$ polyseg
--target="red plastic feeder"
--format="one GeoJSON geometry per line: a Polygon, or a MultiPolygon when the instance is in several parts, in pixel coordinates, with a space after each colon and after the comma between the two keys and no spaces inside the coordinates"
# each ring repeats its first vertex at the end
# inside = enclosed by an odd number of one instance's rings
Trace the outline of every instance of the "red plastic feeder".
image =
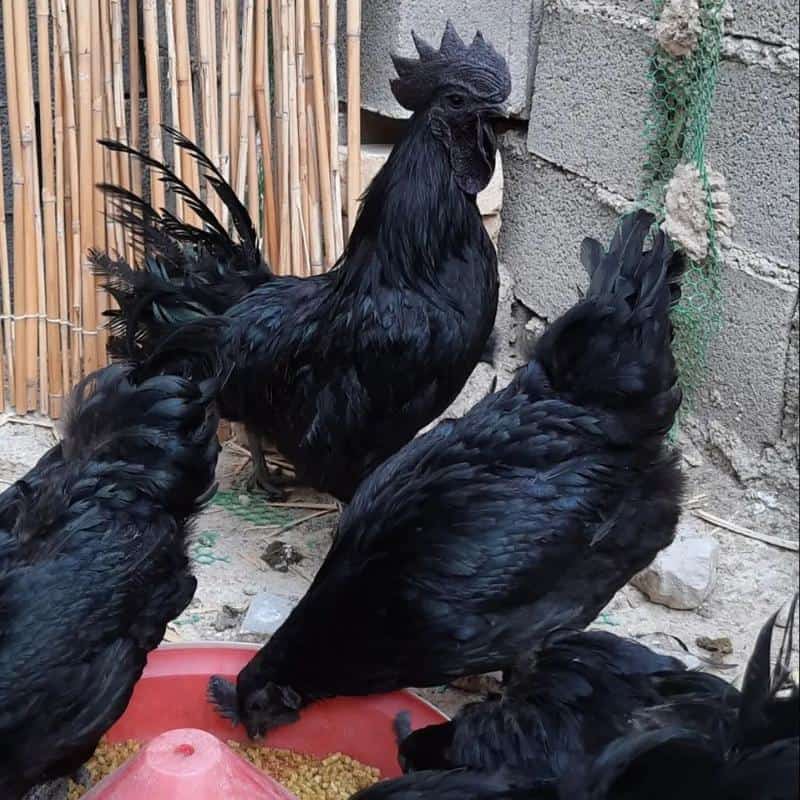
{"type": "Polygon", "coordinates": [[[265,774],[253,767],[212,734],[196,729],[176,729],[160,735],[148,743],[145,748],[114,773],[108,776],[86,796],[111,800],[140,800],[147,798],[178,800],[209,800],[218,798],[228,800],[297,800],[295,796],[265,774]]]}
{"type": "MultiPolygon", "coordinates": [[[[254,645],[203,643],[188,645],[165,645],[150,654],[142,679],[138,682],[126,712],[106,736],[111,743],[133,739],[149,745],[85,796],[86,800],[131,800],[145,797],[149,800],[235,800],[247,798],[269,800],[291,800],[293,795],[239,757],[222,743],[226,740],[247,741],[243,727],[234,727],[215,712],[206,699],[207,680],[214,674],[233,679],[258,649],[254,645]]],[[[405,691],[357,698],[337,698],[319,702],[303,710],[297,723],[269,732],[263,745],[323,758],[338,751],[375,768],[386,778],[400,775],[393,721],[400,711],[409,712],[413,729],[447,720],[442,713],[412,693],[405,691]]]]}

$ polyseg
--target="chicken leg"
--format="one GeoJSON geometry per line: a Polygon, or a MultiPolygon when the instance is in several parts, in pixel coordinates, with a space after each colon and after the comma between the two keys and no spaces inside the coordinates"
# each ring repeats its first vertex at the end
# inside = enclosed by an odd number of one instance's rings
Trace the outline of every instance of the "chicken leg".
{"type": "Polygon", "coordinates": [[[246,431],[248,447],[250,451],[253,465],[253,470],[247,482],[247,490],[253,492],[260,492],[265,494],[270,501],[280,501],[285,499],[287,493],[275,484],[275,479],[268,469],[260,436],[247,428],[246,431]]]}

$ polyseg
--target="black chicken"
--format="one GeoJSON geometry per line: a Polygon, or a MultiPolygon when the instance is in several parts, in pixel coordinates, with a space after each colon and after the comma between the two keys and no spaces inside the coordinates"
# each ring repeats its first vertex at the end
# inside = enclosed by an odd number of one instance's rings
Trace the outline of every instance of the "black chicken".
{"type": "Polygon", "coordinates": [[[73,390],[62,439],[26,475],[0,495],[0,798],[14,800],[36,784],[72,774],[90,757],[99,740],[124,711],[150,651],[161,642],[167,623],[185,610],[196,588],[185,549],[193,518],[212,492],[219,446],[216,437],[218,419],[213,402],[222,381],[219,358],[203,356],[205,347],[211,352],[223,323],[203,321],[180,333],[140,366],[113,365],[86,378],[73,390]],[[191,368],[191,376],[177,375],[170,365],[172,347],[179,351],[180,371],[191,368]]]}
{"type": "Polygon", "coordinates": [[[643,708],[659,705],[665,701],[653,680],[660,674],[685,669],[679,660],[657,654],[636,642],[601,631],[579,632],[557,631],[540,647],[516,663],[503,697],[464,706],[451,721],[410,732],[407,717],[398,716],[399,759],[404,771],[468,768],[492,773],[506,766],[542,778],[559,778],[579,756],[599,752],[604,746],[630,730],[632,713],[643,708]]]}
{"type": "Polygon", "coordinates": [[[385,462],[363,483],[342,516],[333,546],[309,590],[284,624],[238,676],[236,687],[214,678],[209,692],[221,711],[245,724],[251,737],[297,718],[299,708],[324,696],[378,693],[407,686],[439,685],[460,676],[511,667],[515,659],[559,626],[583,627],[596,617],[616,591],[673,539],[682,485],[676,457],[664,444],[680,401],[671,346],[670,306],[676,301],[682,261],[659,231],[650,251],[641,251],[654,217],[641,211],[624,219],[606,255],[598,242],[585,242],[582,255],[592,277],[587,297],[558,320],[539,340],[532,359],[507,388],[482,400],[463,418],[444,421],[385,462]]]}
{"type": "Polygon", "coordinates": [[[221,345],[235,370],[220,399],[222,416],[246,425],[258,484],[272,494],[260,438],[270,439],[295,467],[298,479],[347,501],[366,474],[410,440],[418,430],[442,413],[457,395],[483,353],[494,324],[498,291],[497,259],[476,204],[476,193],[487,185],[494,169],[496,146],[492,125],[511,89],[507,63],[478,33],[467,47],[449,22],[438,51],[415,36],[420,59],[393,58],[399,77],[391,83],[396,98],[413,113],[407,133],[370,186],[344,254],[333,272],[304,279],[274,276],[264,264],[250,217],[215,167],[193,144],[173,131],[176,141],[199,161],[209,182],[230,211],[239,239],[236,244],[206,206],[168,168],[120,144],[106,142],[112,149],[133,154],[163,174],[163,179],[206,222],[203,230],[183,223],[165,211],[157,211],[124,190],[104,187],[116,197],[120,220],[139,235],[147,254],[141,271],[97,253],[94,262],[120,307],[113,315],[111,353],[128,358],[146,354],[164,333],[197,316],[226,314],[241,345],[221,345]]]}
{"type": "Polygon", "coordinates": [[[773,671],[770,650],[776,615],[762,629],[746,671],[741,693],[731,687],[717,695],[700,675],[700,687],[673,686],[677,693],[670,701],[635,716],[633,732],[615,741],[585,768],[577,768],[563,780],[562,796],[574,800],[733,800],[797,800],[800,794],[800,696],[796,684],[787,693],[782,693],[789,675],[792,632],[798,597],[794,599],[784,637],[773,671]]]}
{"type": "Polygon", "coordinates": [[[512,776],[504,770],[492,775],[464,770],[455,770],[446,772],[420,772],[397,779],[380,782],[354,795],[350,800],[559,800],[556,788],[546,783],[524,776],[512,776]]]}

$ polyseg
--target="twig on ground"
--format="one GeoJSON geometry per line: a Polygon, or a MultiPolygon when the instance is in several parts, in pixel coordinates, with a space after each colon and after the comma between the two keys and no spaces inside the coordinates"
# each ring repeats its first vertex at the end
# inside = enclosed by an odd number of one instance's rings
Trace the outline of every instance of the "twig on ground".
{"type": "Polygon", "coordinates": [[[701,509],[693,509],[692,513],[699,518],[717,527],[748,538],[783,549],[798,552],[800,549],[800,545],[796,542],[764,534],[751,530],[731,521],[726,520],[701,509]]]}

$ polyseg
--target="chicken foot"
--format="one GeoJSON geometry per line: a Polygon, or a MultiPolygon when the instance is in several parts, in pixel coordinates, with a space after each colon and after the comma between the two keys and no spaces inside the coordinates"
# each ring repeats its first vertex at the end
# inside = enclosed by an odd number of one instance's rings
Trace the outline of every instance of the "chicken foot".
{"type": "Polygon", "coordinates": [[[249,429],[246,429],[248,448],[250,450],[253,467],[252,472],[247,482],[247,490],[253,492],[260,492],[266,495],[270,501],[281,501],[286,499],[286,491],[276,484],[276,478],[268,468],[260,436],[249,429]]]}

